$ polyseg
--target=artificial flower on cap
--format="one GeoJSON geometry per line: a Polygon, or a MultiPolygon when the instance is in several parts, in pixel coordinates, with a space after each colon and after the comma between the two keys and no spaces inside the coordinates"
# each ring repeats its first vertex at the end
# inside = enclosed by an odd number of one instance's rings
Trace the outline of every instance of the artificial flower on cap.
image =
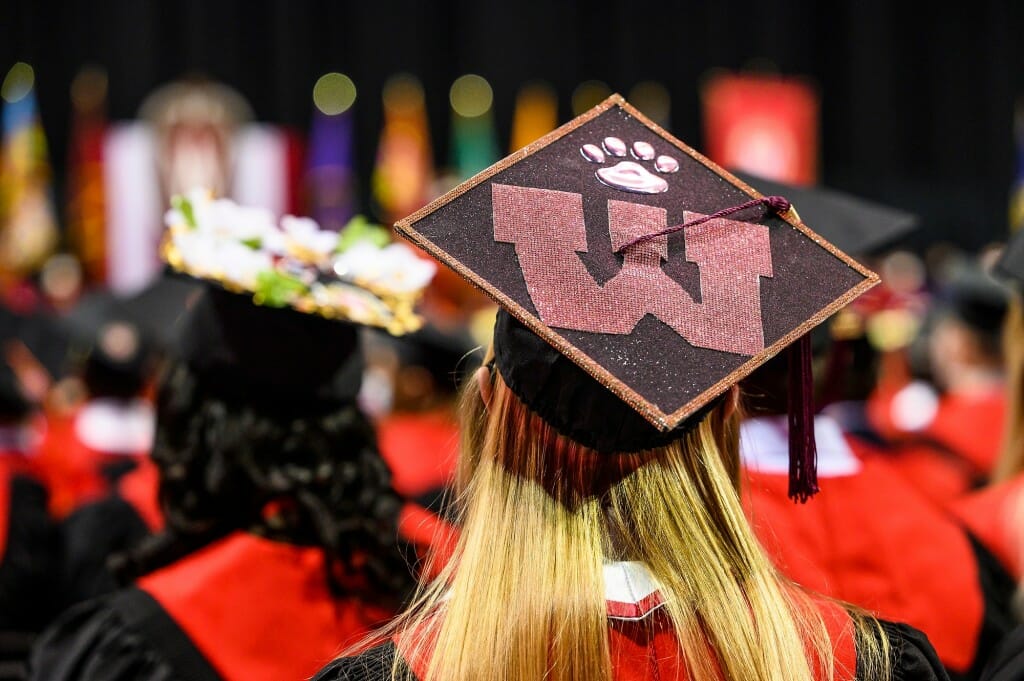
{"type": "Polygon", "coordinates": [[[678,140],[616,95],[481,173],[397,224],[395,229],[489,294],[501,306],[494,336],[495,364],[507,385],[530,408],[561,433],[601,453],[639,452],[679,438],[733,385],[770,358],[795,342],[791,415],[791,496],[804,500],[816,491],[808,331],[879,281],[875,275],[804,225],[783,196],[764,196],[678,140]]]}
{"type": "Polygon", "coordinates": [[[423,322],[413,309],[437,268],[432,262],[416,256],[412,249],[402,243],[391,243],[387,232],[358,217],[340,233],[324,230],[311,218],[284,216],[278,225],[269,211],[239,205],[227,199],[215,199],[209,191],[200,189],[174,197],[164,220],[168,227],[162,247],[163,258],[175,271],[219,285],[231,292],[250,295],[257,305],[284,308],[383,329],[396,336],[418,330],[423,322]]]}

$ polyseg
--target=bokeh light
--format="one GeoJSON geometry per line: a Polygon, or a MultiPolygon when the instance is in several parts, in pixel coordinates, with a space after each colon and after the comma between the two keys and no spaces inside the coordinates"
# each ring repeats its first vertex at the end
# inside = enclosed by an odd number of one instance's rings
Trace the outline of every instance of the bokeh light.
{"type": "Polygon", "coordinates": [[[24,62],[17,62],[9,70],[0,87],[0,95],[6,102],[11,103],[17,102],[23,98],[30,92],[34,85],[34,70],[30,65],[24,62]]]}
{"type": "Polygon", "coordinates": [[[318,110],[327,115],[338,115],[348,110],[356,100],[357,94],[357,89],[351,78],[344,74],[335,72],[322,75],[317,81],[313,89],[313,101],[318,110]]]}
{"type": "Polygon", "coordinates": [[[451,107],[458,115],[468,118],[476,117],[487,113],[491,108],[493,101],[493,91],[487,80],[477,74],[466,74],[455,80],[451,87],[449,95],[451,107]]]}
{"type": "Polygon", "coordinates": [[[643,81],[636,84],[629,92],[628,101],[648,117],[663,127],[668,127],[670,120],[670,94],[665,86],[655,81],[643,81]]]}
{"type": "Polygon", "coordinates": [[[400,73],[388,79],[383,88],[382,97],[385,108],[400,113],[409,113],[424,107],[424,92],[420,81],[413,75],[406,73],[400,73]]]}
{"type": "Polygon", "coordinates": [[[610,87],[602,81],[596,80],[589,80],[580,84],[574,91],[572,97],[573,114],[577,116],[596,106],[612,94],[610,87]]]}
{"type": "Polygon", "coordinates": [[[108,82],[106,73],[103,69],[93,66],[87,66],[80,71],[72,81],[71,90],[71,97],[74,107],[80,111],[93,111],[101,107],[107,96],[108,82]]]}

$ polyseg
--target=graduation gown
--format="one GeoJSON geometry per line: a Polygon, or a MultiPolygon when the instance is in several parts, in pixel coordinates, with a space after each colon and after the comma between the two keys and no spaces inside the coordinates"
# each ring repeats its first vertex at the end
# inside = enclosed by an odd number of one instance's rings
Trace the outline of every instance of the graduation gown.
{"type": "Polygon", "coordinates": [[[457,422],[451,409],[439,409],[434,411],[410,413],[395,413],[384,418],[376,425],[379,450],[393,473],[392,485],[398,493],[423,505],[434,508],[454,477],[458,455],[459,433],[457,422]]]}
{"type": "MultiPolygon", "coordinates": [[[[655,681],[659,679],[685,679],[685,668],[672,627],[655,584],[644,564],[628,562],[605,564],[610,649],[614,681],[655,681]]],[[[380,681],[391,678],[392,663],[397,655],[402,666],[412,672],[413,678],[423,681],[429,660],[406,655],[403,642],[408,637],[400,636],[395,640],[369,650],[358,656],[336,660],[322,670],[313,681],[380,681]]],[[[947,678],[925,636],[910,627],[883,622],[882,625],[892,642],[894,679],[908,681],[929,681],[947,678]]],[[[836,681],[853,681],[859,666],[852,619],[842,606],[822,600],[816,603],[834,646],[836,681]]]]}
{"type": "Polygon", "coordinates": [[[48,416],[46,433],[41,444],[37,464],[51,494],[50,506],[52,513],[61,519],[85,504],[107,497],[122,476],[135,469],[148,455],[152,445],[155,417],[151,406],[143,400],[129,401],[98,399],[87,402],[68,415],[52,414],[48,416]]]}
{"type": "Polygon", "coordinates": [[[1005,390],[1001,385],[975,393],[946,393],[939,395],[922,383],[916,382],[899,388],[889,387],[879,390],[869,398],[867,405],[868,416],[873,426],[884,437],[897,443],[929,447],[949,459],[953,459],[974,478],[990,476],[999,456],[1006,415],[1006,401],[1005,390]],[[923,423],[916,423],[912,429],[898,416],[902,412],[918,415],[923,413],[923,423]]]}
{"type": "Polygon", "coordinates": [[[113,555],[127,551],[136,546],[148,535],[163,530],[164,520],[158,501],[159,474],[155,465],[149,458],[140,458],[135,469],[118,480],[112,493],[104,499],[88,503],[74,511],[60,525],[63,554],[60,582],[61,609],[115,591],[118,585],[108,568],[108,559],[113,555]]]}
{"type": "Polygon", "coordinates": [[[337,599],[330,594],[326,579],[325,554],[318,548],[293,546],[239,531],[137,581],[132,588],[77,606],[65,614],[43,637],[32,656],[33,679],[52,681],[106,681],[136,679],[217,679],[247,681],[299,681],[309,678],[347,642],[353,641],[390,616],[390,612],[355,598],[337,599]]]}
{"type": "Polygon", "coordinates": [[[884,457],[843,434],[830,418],[816,418],[821,493],[804,505],[793,503],[787,496],[788,443],[784,419],[750,419],[741,429],[741,455],[744,465],[744,505],[751,524],[772,560],[789,578],[812,590],[865,608],[880,618],[906,622],[926,633],[953,678],[975,678],[993,646],[1013,626],[1008,604],[1015,584],[990,553],[967,535],[957,523],[893,471],[884,457]]]}
{"type": "MultiPolygon", "coordinates": [[[[47,494],[42,484],[31,475],[31,466],[24,453],[0,444],[0,680],[24,678],[24,667],[33,639],[57,613],[58,603],[54,596],[60,559],[60,546],[57,529],[47,513],[47,494]]],[[[0,441],[6,440],[4,432],[0,431],[0,441]]]]}
{"type": "Polygon", "coordinates": [[[981,676],[981,681],[1024,681],[1024,626],[1018,626],[999,646],[997,650],[992,655],[981,676]]]}
{"type": "MultiPolygon", "coordinates": [[[[142,578],[131,587],[74,607],[47,631],[32,655],[32,678],[41,681],[125,681],[137,679],[252,681],[305,681],[347,644],[351,644],[390,617],[391,611],[355,597],[337,599],[328,591],[324,553],[320,548],[289,545],[239,531],[142,578]]],[[[403,510],[399,524],[400,534],[421,552],[447,529],[434,515],[411,504],[403,510]]]]}
{"type": "Polygon", "coordinates": [[[1018,581],[1024,576],[1022,561],[1024,557],[1024,491],[1024,473],[1010,479],[964,496],[949,504],[949,510],[981,544],[993,554],[1004,568],[1018,581]]]}

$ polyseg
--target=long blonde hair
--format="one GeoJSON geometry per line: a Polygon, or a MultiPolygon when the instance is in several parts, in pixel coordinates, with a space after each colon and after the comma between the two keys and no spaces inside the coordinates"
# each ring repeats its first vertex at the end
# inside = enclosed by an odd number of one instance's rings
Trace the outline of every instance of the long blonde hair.
{"type": "MultiPolygon", "coordinates": [[[[781,578],[759,546],[743,514],[738,493],[738,416],[725,419],[722,407],[714,410],[680,441],[639,454],[600,455],[564,437],[527,409],[494,371],[492,396],[486,406],[475,384],[469,381],[462,400],[463,438],[458,481],[461,534],[453,557],[426,570],[439,576],[425,583],[409,609],[382,634],[396,637],[406,660],[426,660],[426,681],[609,681],[612,677],[602,566],[605,559],[643,561],[657,580],[691,681],[720,679],[808,681],[833,678],[833,643],[811,598],[781,578]]],[[[870,678],[888,678],[888,644],[873,618],[856,618],[861,669],[870,678]]],[[[405,678],[402,664],[396,659],[392,677],[405,678]]]]}

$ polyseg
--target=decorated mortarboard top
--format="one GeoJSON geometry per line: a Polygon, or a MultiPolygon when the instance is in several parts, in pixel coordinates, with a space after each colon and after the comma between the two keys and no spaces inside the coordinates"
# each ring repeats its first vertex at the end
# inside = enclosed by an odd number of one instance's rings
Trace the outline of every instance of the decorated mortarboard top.
{"type": "Polygon", "coordinates": [[[340,233],[321,229],[313,219],[285,216],[277,225],[268,210],[240,206],[228,199],[214,199],[207,190],[196,190],[172,200],[173,208],[164,216],[168,228],[161,249],[163,258],[175,272],[208,282],[238,294],[249,295],[256,305],[281,308],[383,329],[395,336],[418,330],[423,322],[413,309],[437,268],[402,243],[391,243],[387,231],[357,218],[340,233]]]}
{"type": "Polygon", "coordinates": [[[784,199],[762,195],[670,135],[617,95],[478,175],[396,225],[397,230],[488,293],[512,317],[556,349],[642,416],[656,432],[674,431],[750,372],[878,281],[876,276],[803,225],[784,199]]]}

